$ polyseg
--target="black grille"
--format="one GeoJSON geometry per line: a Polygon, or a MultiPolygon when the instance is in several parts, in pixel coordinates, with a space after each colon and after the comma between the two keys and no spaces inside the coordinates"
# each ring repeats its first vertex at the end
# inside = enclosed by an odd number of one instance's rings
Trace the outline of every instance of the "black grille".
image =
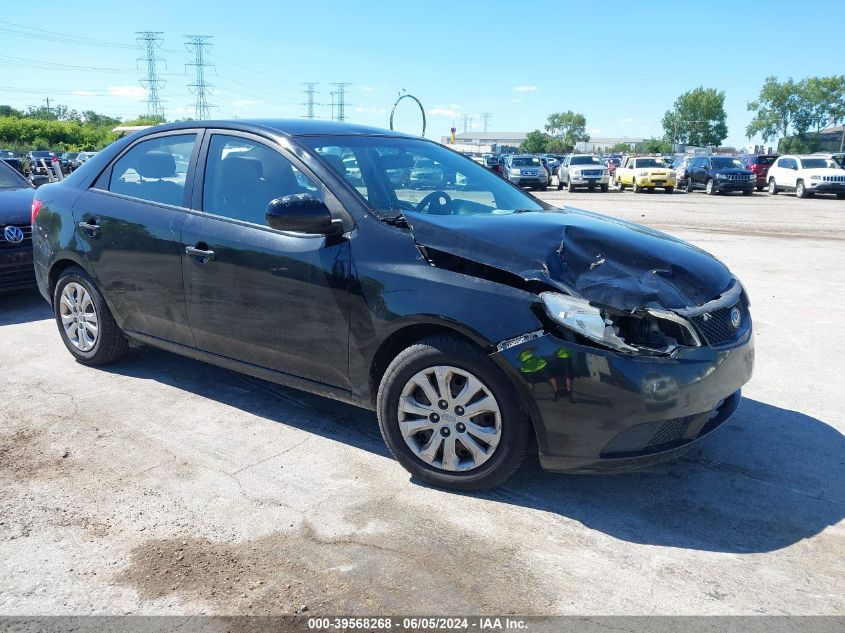
{"type": "Polygon", "coordinates": [[[699,333],[709,345],[721,345],[733,339],[747,317],[744,301],[741,299],[735,304],[717,309],[710,312],[693,317],[692,320],[699,333]],[[731,312],[735,308],[739,309],[742,319],[739,327],[735,328],[731,321],[731,312]]]}
{"type": "Polygon", "coordinates": [[[5,289],[14,288],[31,285],[35,283],[34,269],[31,262],[25,264],[6,266],[0,267],[0,288],[5,289]]]}
{"type": "Polygon", "coordinates": [[[0,249],[14,248],[18,248],[31,245],[32,241],[32,231],[30,225],[0,225],[0,249]],[[6,240],[4,236],[4,233],[6,226],[16,226],[21,229],[24,235],[23,241],[19,243],[11,243],[6,240]]]}
{"type": "Polygon", "coordinates": [[[690,420],[689,416],[686,417],[671,419],[664,422],[653,435],[646,446],[646,448],[656,447],[676,441],[682,437],[687,427],[690,420]]]}
{"type": "Polygon", "coordinates": [[[685,417],[640,424],[629,427],[614,437],[605,447],[602,452],[602,456],[639,452],[649,452],[660,447],[675,443],[682,439],[689,424],[694,416],[685,416],[685,417]]]}

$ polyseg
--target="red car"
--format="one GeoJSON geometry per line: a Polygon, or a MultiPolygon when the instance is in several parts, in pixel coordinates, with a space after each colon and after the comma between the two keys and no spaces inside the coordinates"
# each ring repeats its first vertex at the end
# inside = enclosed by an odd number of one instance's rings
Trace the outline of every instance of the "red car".
{"type": "Polygon", "coordinates": [[[777,154],[748,154],[743,158],[743,162],[746,168],[752,171],[756,176],[756,187],[757,191],[761,191],[767,186],[767,175],[769,168],[774,162],[778,156],[777,154]]]}

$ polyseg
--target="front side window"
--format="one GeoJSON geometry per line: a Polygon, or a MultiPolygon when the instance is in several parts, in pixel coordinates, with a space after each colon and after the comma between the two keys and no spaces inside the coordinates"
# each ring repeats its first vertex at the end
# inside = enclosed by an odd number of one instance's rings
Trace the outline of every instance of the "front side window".
{"type": "Polygon", "coordinates": [[[277,198],[288,195],[306,193],[321,197],[319,187],[278,151],[262,143],[246,138],[221,134],[214,134],[209,145],[203,187],[203,210],[209,213],[261,225],[266,225],[266,213],[269,202],[277,198]]]}
{"type": "MultiPolygon", "coordinates": [[[[446,215],[467,215],[511,213],[518,210],[540,211],[545,208],[519,189],[511,185],[489,169],[440,145],[419,139],[375,136],[343,136],[339,137],[304,137],[297,140],[323,161],[326,165],[348,181],[377,213],[394,216],[399,213],[412,212],[446,215]]],[[[535,157],[514,157],[510,165],[516,168],[523,160],[539,167],[540,161],[535,157]]]]}
{"type": "Polygon", "coordinates": [[[196,140],[196,135],[192,133],[159,137],[138,143],[116,161],[112,169],[108,190],[112,192],[152,202],[177,206],[184,206],[184,194],[189,162],[196,140]]]}

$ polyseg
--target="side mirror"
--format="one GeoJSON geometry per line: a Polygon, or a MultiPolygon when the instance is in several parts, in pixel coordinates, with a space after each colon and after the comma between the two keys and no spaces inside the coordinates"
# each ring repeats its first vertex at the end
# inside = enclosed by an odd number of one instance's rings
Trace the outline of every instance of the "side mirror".
{"type": "Polygon", "coordinates": [[[336,236],[343,232],[342,222],[333,218],[330,211],[323,201],[308,193],[282,196],[273,200],[268,205],[266,215],[267,222],[270,227],[278,230],[303,233],[313,235],[336,236]]]}
{"type": "Polygon", "coordinates": [[[30,179],[34,187],[37,188],[49,182],[48,176],[44,175],[32,175],[30,179]]]}

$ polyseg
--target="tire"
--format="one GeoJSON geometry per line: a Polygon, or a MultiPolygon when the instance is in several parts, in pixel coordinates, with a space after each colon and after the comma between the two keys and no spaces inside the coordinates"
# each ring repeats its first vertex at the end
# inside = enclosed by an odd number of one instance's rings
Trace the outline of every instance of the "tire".
{"type": "Polygon", "coordinates": [[[694,191],[694,187],[693,182],[689,176],[686,180],[686,184],[685,189],[687,193],[693,193],[694,191]]]}
{"type": "Polygon", "coordinates": [[[805,199],[811,195],[807,191],[805,186],[803,180],[798,180],[796,184],[796,198],[805,199]]]}
{"type": "Polygon", "coordinates": [[[632,192],[635,193],[640,193],[643,191],[643,187],[639,186],[636,180],[636,178],[635,177],[632,181],[632,192]]]}
{"type": "Polygon", "coordinates": [[[621,180],[617,180],[616,183],[618,188],[620,192],[624,192],[626,188],[626,185],[623,184],[621,180]]]}
{"type": "Polygon", "coordinates": [[[664,193],[671,194],[673,194],[674,190],[674,187],[665,187],[664,189],[664,193]]]}
{"type": "Polygon", "coordinates": [[[571,193],[575,191],[575,187],[573,185],[571,181],[572,180],[568,178],[566,188],[567,186],[567,191],[571,193]]]}
{"type": "Polygon", "coordinates": [[[756,189],[759,193],[760,192],[766,187],[758,185],[757,184],[756,189]]]}
{"type": "Polygon", "coordinates": [[[779,189],[774,178],[771,178],[768,183],[768,193],[771,195],[776,195],[779,193],[779,189]]]}
{"type": "Polygon", "coordinates": [[[600,187],[601,192],[604,193],[608,192],[609,186],[608,184],[602,184],[600,187]]]}
{"type": "Polygon", "coordinates": [[[705,190],[708,195],[716,195],[717,193],[714,180],[712,179],[708,179],[705,186],[705,190]]]}
{"type": "Polygon", "coordinates": [[[841,200],[845,199],[845,193],[837,193],[836,196],[837,199],[841,200]]]}
{"type": "Polygon", "coordinates": [[[563,184],[559,176],[558,175],[557,189],[558,191],[562,190],[563,186],[563,184]]]}
{"type": "Polygon", "coordinates": [[[742,192],[744,196],[752,196],[753,194],[753,190],[749,189],[747,189],[742,192]]]}
{"type": "Polygon", "coordinates": [[[80,364],[98,366],[112,363],[123,357],[128,349],[128,340],[115,321],[102,295],[86,272],[75,265],[63,271],[56,284],[53,295],[53,306],[55,319],[63,342],[68,350],[80,364]],[[92,325],[97,332],[93,334],[92,325]],[[73,336],[76,332],[76,343],[73,336]]]}
{"type": "MultiPolygon", "coordinates": [[[[519,407],[513,386],[495,363],[475,345],[457,336],[443,335],[426,338],[402,351],[389,365],[379,387],[376,404],[380,430],[389,449],[402,466],[420,480],[435,486],[465,491],[485,490],[501,484],[517,470],[527,455],[532,435],[530,423],[519,407]],[[487,392],[498,411],[498,421],[493,413],[484,413],[490,426],[475,428],[498,429],[498,436],[490,443],[475,443],[476,450],[481,449],[479,465],[473,467],[476,459],[462,442],[475,436],[461,421],[484,423],[480,415],[470,419],[453,416],[451,422],[439,417],[444,410],[426,397],[420,388],[414,389],[414,385],[419,385],[420,376],[433,375],[434,367],[440,367],[454,389],[461,372],[474,377],[487,392]],[[399,405],[406,397],[421,414],[402,421],[418,422],[426,428],[406,437],[401,427],[399,405]],[[459,470],[444,468],[446,449],[450,442],[457,460],[450,460],[459,470]],[[437,414],[437,419],[431,422],[424,417],[427,411],[429,416],[437,414]],[[430,458],[424,454],[428,447],[435,449],[430,458]]],[[[459,404],[454,410],[450,405],[461,401],[449,394],[446,412],[461,411],[459,404]]],[[[441,390],[428,382],[428,388],[434,398],[442,398],[441,390]]]]}

